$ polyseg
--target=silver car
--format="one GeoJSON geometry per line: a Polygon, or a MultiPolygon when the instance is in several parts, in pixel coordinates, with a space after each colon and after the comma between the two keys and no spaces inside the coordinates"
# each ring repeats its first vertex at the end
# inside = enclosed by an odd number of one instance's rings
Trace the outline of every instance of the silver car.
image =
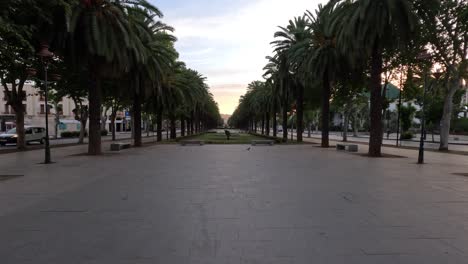
{"type": "MultiPolygon", "coordinates": [[[[25,126],[25,140],[28,145],[31,142],[38,142],[43,145],[46,135],[45,130],[45,128],[41,127],[25,126]]],[[[5,133],[0,135],[0,146],[4,146],[7,144],[16,144],[18,135],[17,134],[16,128],[13,128],[5,133]]]]}

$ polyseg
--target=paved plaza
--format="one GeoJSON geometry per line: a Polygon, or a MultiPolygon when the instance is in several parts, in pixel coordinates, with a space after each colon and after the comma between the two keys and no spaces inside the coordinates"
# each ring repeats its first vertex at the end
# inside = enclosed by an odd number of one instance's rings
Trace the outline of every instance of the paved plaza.
{"type": "MultiPolygon", "coordinates": [[[[165,144],[105,154],[101,157],[83,156],[87,146],[67,147],[52,150],[55,164],[41,166],[42,151],[30,151],[1,155],[0,174],[22,176],[0,182],[0,263],[5,264],[155,264],[232,264],[302,264],[319,263],[368,264],[468,263],[468,177],[453,173],[468,173],[468,156],[427,152],[425,166],[415,164],[417,151],[386,148],[383,152],[406,157],[373,159],[330,149],[322,149],[312,144],[250,148],[245,145],[213,145],[186,147],[165,144]]],[[[360,146],[362,153],[367,146],[360,146]]]]}

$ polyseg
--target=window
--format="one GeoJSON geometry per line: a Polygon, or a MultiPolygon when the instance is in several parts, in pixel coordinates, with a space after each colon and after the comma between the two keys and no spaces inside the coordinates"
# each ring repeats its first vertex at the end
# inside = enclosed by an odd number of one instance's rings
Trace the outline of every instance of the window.
{"type": "Polygon", "coordinates": [[[45,101],[44,93],[43,92],[39,92],[39,100],[41,101],[45,101]]]}
{"type": "Polygon", "coordinates": [[[25,130],[25,134],[32,134],[33,132],[31,128],[29,128],[25,130]]]}
{"type": "MultiPolygon", "coordinates": [[[[45,104],[41,104],[40,107],[40,114],[45,114],[45,104]]],[[[48,105],[47,113],[50,114],[51,107],[52,106],[48,105]]]]}
{"type": "Polygon", "coordinates": [[[23,104],[23,108],[24,114],[27,114],[27,105],[25,104],[23,104]]]}
{"type": "Polygon", "coordinates": [[[35,134],[42,133],[43,133],[45,129],[41,128],[33,128],[33,130],[35,134]]]}

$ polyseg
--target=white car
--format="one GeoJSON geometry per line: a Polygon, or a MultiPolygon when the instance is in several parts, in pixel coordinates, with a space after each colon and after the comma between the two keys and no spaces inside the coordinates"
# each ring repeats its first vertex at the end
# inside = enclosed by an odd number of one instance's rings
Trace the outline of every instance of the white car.
{"type": "MultiPolygon", "coordinates": [[[[41,144],[43,144],[46,136],[45,129],[46,128],[40,127],[25,126],[25,141],[27,144],[31,142],[38,142],[41,144]]],[[[18,135],[17,136],[16,128],[13,128],[5,133],[0,135],[0,146],[4,146],[7,144],[16,144],[18,135]]]]}

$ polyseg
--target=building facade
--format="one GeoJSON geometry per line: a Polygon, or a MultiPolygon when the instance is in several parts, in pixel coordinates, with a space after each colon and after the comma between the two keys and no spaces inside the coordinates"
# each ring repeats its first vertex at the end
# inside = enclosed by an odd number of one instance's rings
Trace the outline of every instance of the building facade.
{"type": "MultiPolygon", "coordinates": [[[[73,111],[75,107],[74,101],[69,98],[65,97],[58,103],[58,107],[56,109],[49,101],[49,105],[47,108],[43,94],[35,87],[33,82],[26,82],[23,88],[25,95],[25,100],[22,102],[25,109],[25,126],[34,126],[45,127],[45,121],[46,107],[49,115],[48,117],[49,123],[49,135],[54,136],[55,134],[56,114],[58,110],[59,118],[59,134],[64,131],[79,131],[80,127],[80,123],[76,121],[73,111]]],[[[6,91],[2,91],[0,98],[0,131],[4,132],[16,126],[15,119],[15,112],[12,107],[8,105],[6,91]]]]}
{"type": "MultiPolygon", "coordinates": [[[[67,97],[63,97],[56,107],[49,102],[48,106],[49,134],[53,138],[55,135],[56,113],[59,112],[58,137],[60,137],[61,132],[68,131],[79,131],[81,127],[80,122],[75,119],[74,110],[76,106],[73,100],[67,97]]],[[[42,93],[35,87],[34,82],[26,82],[23,88],[25,94],[23,104],[25,110],[25,126],[32,126],[45,127],[45,116],[46,106],[45,99],[42,93]]],[[[7,102],[7,96],[5,91],[0,92],[0,132],[4,132],[16,127],[15,112],[11,106],[7,102]]],[[[131,118],[127,109],[126,111],[117,111],[115,126],[117,132],[129,131],[131,126],[131,118]]],[[[110,120],[111,110],[109,109],[106,113],[102,115],[107,117],[102,119],[106,124],[104,129],[111,131],[112,129],[110,120]]],[[[84,102],[85,106],[88,102],[84,102]]]]}

